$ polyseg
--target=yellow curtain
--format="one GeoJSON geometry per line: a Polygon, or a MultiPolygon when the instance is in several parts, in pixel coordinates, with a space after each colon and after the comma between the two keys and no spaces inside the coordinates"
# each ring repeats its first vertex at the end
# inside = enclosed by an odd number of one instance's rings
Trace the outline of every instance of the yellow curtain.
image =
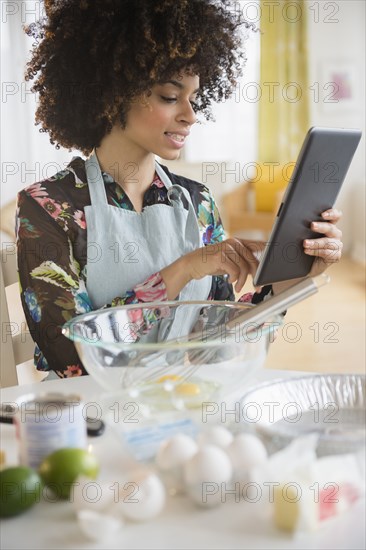
{"type": "Polygon", "coordinates": [[[307,67],[306,0],[280,0],[279,4],[261,0],[261,55],[260,72],[261,98],[259,102],[259,163],[270,162],[284,164],[296,160],[301,145],[309,126],[308,75],[307,67]]]}

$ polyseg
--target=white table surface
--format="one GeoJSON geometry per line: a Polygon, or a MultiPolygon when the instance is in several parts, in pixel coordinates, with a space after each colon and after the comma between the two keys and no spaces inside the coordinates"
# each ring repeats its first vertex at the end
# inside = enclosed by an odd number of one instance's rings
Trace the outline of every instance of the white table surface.
{"type": "MultiPolygon", "coordinates": [[[[42,501],[21,516],[0,521],[0,549],[7,549],[165,549],[282,549],[306,550],[339,549],[365,549],[365,500],[358,501],[347,513],[327,521],[317,532],[287,535],[275,529],[269,521],[260,521],[258,511],[259,503],[237,502],[229,496],[226,503],[214,509],[200,509],[184,496],[168,497],[166,507],[160,516],[148,522],[142,523],[126,522],[122,529],[114,539],[99,543],[90,542],[80,531],[72,504],[63,501],[54,503],[42,501]]],[[[25,386],[19,386],[0,390],[1,402],[10,402],[25,394],[42,391],[79,392],[88,402],[97,401],[101,391],[90,376],[65,380],[56,380],[25,386]]],[[[90,439],[93,451],[100,459],[102,471],[107,471],[115,476],[126,468],[126,460],[121,443],[111,430],[107,429],[103,436],[90,439]]],[[[0,447],[6,451],[8,465],[17,463],[17,446],[14,427],[3,423],[0,427],[0,447]]],[[[277,378],[303,375],[297,372],[267,370],[262,369],[247,382],[247,387],[261,381],[277,378]]]]}

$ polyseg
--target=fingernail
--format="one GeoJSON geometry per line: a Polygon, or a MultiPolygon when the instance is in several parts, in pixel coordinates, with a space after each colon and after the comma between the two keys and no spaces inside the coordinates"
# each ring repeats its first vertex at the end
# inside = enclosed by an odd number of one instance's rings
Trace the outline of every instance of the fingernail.
{"type": "Polygon", "coordinates": [[[330,212],[325,212],[324,214],[323,212],[323,217],[328,217],[326,218],[330,217],[330,212]]]}

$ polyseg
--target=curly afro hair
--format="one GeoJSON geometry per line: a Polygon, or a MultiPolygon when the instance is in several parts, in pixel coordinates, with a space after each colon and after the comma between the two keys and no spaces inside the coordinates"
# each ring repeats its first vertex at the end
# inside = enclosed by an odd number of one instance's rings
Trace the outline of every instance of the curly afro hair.
{"type": "Polygon", "coordinates": [[[41,124],[40,132],[49,132],[50,143],[70,149],[77,149],[88,155],[111,130],[118,120],[124,129],[129,107],[133,99],[149,92],[154,83],[166,81],[183,72],[200,75],[200,86],[195,109],[207,119],[211,118],[210,106],[213,101],[218,102],[230,96],[242,71],[246,59],[241,47],[243,41],[242,26],[249,28],[253,26],[244,21],[231,0],[45,0],[45,15],[41,20],[26,27],[25,32],[36,40],[25,73],[26,80],[36,79],[31,91],[39,94],[39,102],[36,114],[36,125],[41,124]]]}

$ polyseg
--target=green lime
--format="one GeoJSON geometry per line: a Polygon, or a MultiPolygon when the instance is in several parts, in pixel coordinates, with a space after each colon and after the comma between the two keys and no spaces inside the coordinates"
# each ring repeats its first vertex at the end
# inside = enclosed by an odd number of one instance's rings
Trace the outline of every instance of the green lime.
{"type": "Polygon", "coordinates": [[[81,475],[94,479],[96,478],[99,472],[99,463],[96,457],[85,449],[71,448],[64,448],[53,452],[48,456],[44,458],[39,468],[39,473],[44,483],[58,496],[63,499],[69,499],[71,492],[71,486],[76,480],[81,475]]]}
{"type": "Polygon", "coordinates": [[[42,490],[42,483],[40,478],[36,471],[28,467],[18,466],[20,467],[10,467],[0,471],[0,517],[8,517],[15,516],[24,512],[36,503],[40,501],[42,490]]]}

